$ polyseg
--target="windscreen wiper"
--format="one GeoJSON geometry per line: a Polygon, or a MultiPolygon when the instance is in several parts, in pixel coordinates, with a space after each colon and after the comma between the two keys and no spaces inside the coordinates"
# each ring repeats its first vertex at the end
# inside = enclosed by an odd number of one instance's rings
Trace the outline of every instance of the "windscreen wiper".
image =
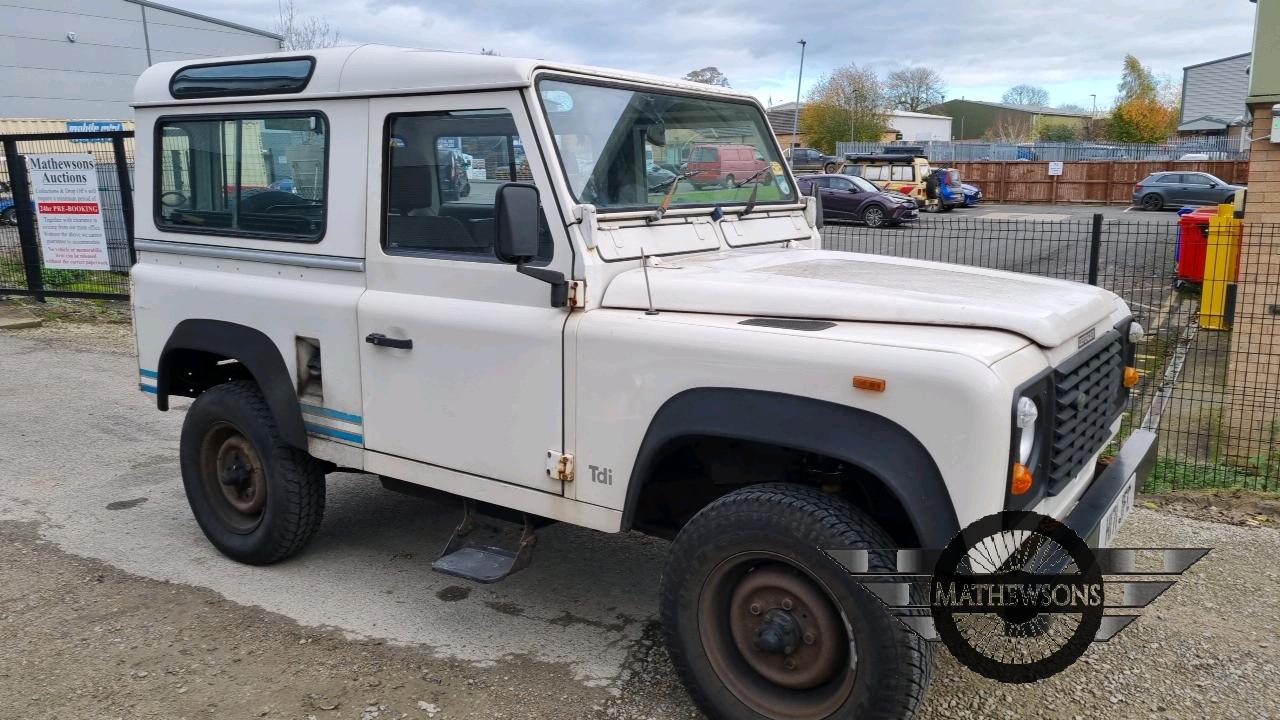
{"type": "MultiPolygon", "coordinates": [[[[753,187],[751,194],[743,211],[739,214],[739,218],[744,217],[754,209],[760,184],[756,183],[753,187]]],[[[752,182],[767,172],[771,172],[771,168],[767,167],[758,171],[749,177],[740,182],[735,184],[735,188],[739,188],[749,182],[752,182]]]]}
{"type": "Polygon", "coordinates": [[[662,201],[651,217],[645,221],[649,223],[658,221],[662,219],[669,207],[680,182],[695,175],[700,174],[705,171],[700,170],[689,170],[682,174],[679,174],[652,187],[648,188],[649,191],[655,191],[665,186],[669,186],[662,201]]]}

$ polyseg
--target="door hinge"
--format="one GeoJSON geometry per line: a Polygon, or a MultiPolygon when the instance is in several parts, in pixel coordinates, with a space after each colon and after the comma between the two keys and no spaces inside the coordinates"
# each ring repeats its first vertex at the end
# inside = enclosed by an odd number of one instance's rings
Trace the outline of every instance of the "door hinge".
{"type": "Polygon", "coordinates": [[[569,282],[569,290],[568,305],[571,307],[585,307],[586,303],[586,295],[585,282],[578,280],[569,282]]]}
{"type": "Polygon", "coordinates": [[[574,478],[573,456],[569,454],[563,454],[556,451],[547,451],[547,457],[546,472],[549,477],[565,482],[572,482],[574,478]]]}

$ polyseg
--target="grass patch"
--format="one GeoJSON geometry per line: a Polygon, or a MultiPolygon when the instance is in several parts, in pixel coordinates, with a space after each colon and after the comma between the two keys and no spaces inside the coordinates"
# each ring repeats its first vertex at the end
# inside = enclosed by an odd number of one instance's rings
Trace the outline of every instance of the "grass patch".
{"type": "Polygon", "coordinates": [[[1220,463],[1198,462],[1167,456],[1159,456],[1152,473],[1146,482],[1143,492],[1152,494],[1189,489],[1213,489],[1280,490],[1274,478],[1270,478],[1256,469],[1233,466],[1220,463]]]}

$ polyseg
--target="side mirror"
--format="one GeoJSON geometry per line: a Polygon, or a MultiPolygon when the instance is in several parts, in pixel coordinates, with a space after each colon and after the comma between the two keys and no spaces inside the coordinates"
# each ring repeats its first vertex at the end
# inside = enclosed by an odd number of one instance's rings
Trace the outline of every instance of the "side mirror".
{"type": "Polygon", "coordinates": [[[811,184],[812,197],[814,198],[815,214],[815,227],[820,230],[824,227],[823,206],[821,189],[817,183],[811,184]]]}
{"type": "Polygon", "coordinates": [[[495,199],[495,254],[500,261],[513,264],[523,264],[537,257],[539,234],[539,192],[536,186],[526,183],[506,183],[498,188],[495,199]]]}
{"type": "Polygon", "coordinates": [[[526,264],[536,258],[539,248],[539,226],[541,221],[538,189],[534,184],[510,182],[499,186],[495,198],[495,255],[502,262],[515,264],[517,272],[551,285],[550,303],[552,307],[565,307],[568,302],[568,282],[563,273],[545,268],[531,267],[526,264]]]}

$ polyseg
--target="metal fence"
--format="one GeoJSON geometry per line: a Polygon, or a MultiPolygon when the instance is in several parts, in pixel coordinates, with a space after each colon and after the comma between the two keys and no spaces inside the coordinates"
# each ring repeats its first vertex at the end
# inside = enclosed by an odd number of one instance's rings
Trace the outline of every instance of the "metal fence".
{"type": "Polygon", "coordinates": [[[1148,160],[1153,161],[1179,160],[1188,154],[1199,160],[1248,160],[1248,146],[1241,147],[1240,139],[1220,138],[1176,138],[1157,144],[1085,142],[1051,142],[1047,141],[1022,143],[993,141],[839,142],[837,154],[919,151],[935,162],[982,161],[1018,161],[1148,160]]]}
{"type": "Polygon", "coordinates": [[[133,261],[132,235],[132,213],[133,131],[118,132],[0,135],[3,154],[0,158],[0,207],[0,295],[29,295],[41,300],[47,297],[69,297],[115,299],[128,298],[129,270],[133,261]],[[45,267],[40,246],[38,221],[32,201],[25,156],[39,153],[90,153],[94,157],[110,270],[82,270],[45,267]]]}
{"type": "Polygon", "coordinates": [[[964,264],[1096,284],[1122,296],[1148,332],[1137,357],[1142,377],[1122,426],[1122,439],[1135,428],[1159,429],[1160,458],[1148,489],[1223,487],[1280,490],[1280,304],[1280,225],[1245,223],[1235,282],[1230,283],[1225,317],[1206,316],[1195,259],[1205,248],[1188,246],[1179,254],[1179,225],[1175,222],[1106,221],[1098,214],[1090,219],[1048,221],[931,217],[903,227],[875,229],[857,225],[828,225],[823,229],[825,248],[964,264]]]}

